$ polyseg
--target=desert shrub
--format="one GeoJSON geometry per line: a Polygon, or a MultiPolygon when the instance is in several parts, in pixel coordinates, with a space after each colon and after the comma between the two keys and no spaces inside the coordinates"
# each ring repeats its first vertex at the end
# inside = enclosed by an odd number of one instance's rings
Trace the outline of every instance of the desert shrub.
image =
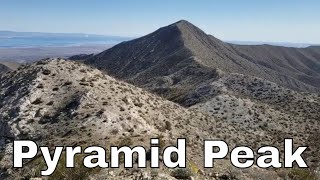
{"type": "Polygon", "coordinates": [[[79,84],[83,86],[89,86],[89,84],[88,83],[80,82],[79,84]]]}
{"type": "Polygon", "coordinates": [[[134,105],[141,108],[143,105],[143,103],[139,102],[134,102],[134,105]]]}
{"type": "Polygon", "coordinates": [[[26,124],[30,124],[34,122],[36,120],[32,119],[28,119],[26,123],[26,124]]]}
{"type": "Polygon", "coordinates": [[[53,119],[50,115],[46,114],[42,116],[42,118],[37,122],[40,124],[45,124],[53,121],[53,119]]]}
{"type": "Polygon", "coordinates": [[[177,168],[179,169],[174,169],[176,170],[172,171],[171,176],[177,179],[189,179],[192,175],[192,173],[190,169],[188,168],[177,168]]]}
{"type": "Polygon", "coordinates": [[[101,104],[105,106],[109,104],[107,103],[109,102],[105,101],[101,104]]]}
{"type": "Polygon", "coordinates": [[[63,85],[63,86],[67,86],[72,84],[72,82],[70,81],[66,81],[63,85]]]}
{"type": "Polygon", "coordinates": [[[40,84],[36,87],[40,89],[44,88],[44,85],[43,84],[40,84]]]}
{"type": "Polygon", "coordinates": [[[172,129],[172,124],[168,121],[166,121],[165,124],[165,129],[171,131],[172,129]]]}
{"type": "Polygon", "coordinates": [[[51,90],[53,91],[58,91],[59,89],[60,88],[56,87],[51,90]]]}
{"type": "Polygon", "coordinates": [[[120,109],[120,111],[125,111],[125,108],[121,106],[120,109]]]}
{"type": "Polygon", "coordinates": [[[84,82],[86,81],[86,78],[84,77],[79,81],[84,82]]]}
{"type": "Polygon", "coordinates": [[[292,180],[317,180],[317,178],[314,172],[308,169],[296,168],[295,168],[291,170],[288,175],[292,180]]]}
{"type": "Polygon", "coordinates": [[[81,74],[82,73],[86,73],[86,70],[84,69],[80,69],[81,74]]]}
{"type": "Polygon", "coordinates": [[[129,102],[127,98],[125,97],[121,99],[123,100],[122,101],[127,105],[129,105],[129,102]]]}
{"type": "Polygon", "coordinates": [[[105,109],[100,109],[96,114],[97,116],[101,116],[105,111],[105,109]]]}
{"type": "Polygon", "coordinates": [[[42,102],[41,98],[37,98],[36,100],[31,103],[37,105],[42,103],[42,102]]]}
{"type": "Polygon", "coordinates": [[[42,71],[42,74],[47,75],[51,74],[51,71],[47,69],[46,69],[42,71]]]}
{"type": "Polygon", "coordinates": [[[111,130],[111,134],[116,135],[120,132],[119,131],[117,128],[115,128],[111,130]]]}
{"type": "Polygon", "coordinates": [[[50,105],[49,106],[53,105],[54,102],[53,101],[49,101],[46,105],[50,105]]]}

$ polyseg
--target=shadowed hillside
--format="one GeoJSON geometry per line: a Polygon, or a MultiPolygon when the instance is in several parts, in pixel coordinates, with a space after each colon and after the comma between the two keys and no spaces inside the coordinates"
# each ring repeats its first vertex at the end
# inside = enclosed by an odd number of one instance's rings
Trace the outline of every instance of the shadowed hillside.
{"type": "Polygon", "coordinates": [[[13,70],[16,70],[21,64],[14,62],[4,61],[0,61],[0,74],[3,73],[13,70]]]}
{"type": "MultiPolygon", "coordinates": [[[[302,48],[292,48],[273,46],[268,45],[250,46],[234,45],[223,42],[210,35],[205,34],[203,31],[186,21],[183,20],[162,28],[146,36],[127,42],[122,43],[95,56],[87,59],[85,63],[90,64],[104,70],[112,75],[126,80],[140,86],[150,88],[158,93],[158,88],[162,88],[161,93],[165,87],[167,91],[172,91],[172,88],[180,90],[184,88],[192,89],[184,84],[195,86],[208,79],[218,76],[217,72],[245,74],[262,78],[282,85],[289,88],[300,91],[319,92],[320,84],[320,48],[316,47],[302,48]],[[185,71],[188,71],[188,78],[191,82],[185,80],[185,71]]],[[[184,96],[184,91],[182,91],[176,96],[184,96]]]]}
{"type": "Polygon", "coordinates": [[[2,64],[0,64],[0,74],[3,73],[10,71],[10,68],[2,64]]]}

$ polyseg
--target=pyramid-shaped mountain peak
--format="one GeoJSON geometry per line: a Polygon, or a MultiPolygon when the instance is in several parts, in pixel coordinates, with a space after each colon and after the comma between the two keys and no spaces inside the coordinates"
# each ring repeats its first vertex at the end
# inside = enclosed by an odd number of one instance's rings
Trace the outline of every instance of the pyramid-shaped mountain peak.
{"type": "MultiPolygon", "coordinates": [[[[147,35],[137,39],[119,44],[95,56],[85,60],[85,63],[90,64],[105,70],[110,74],[114,76],[132,80],[138,85],[145,84],[145,77],[147,76],[151,79],[164,76],[168,76],[174,72],[187,71],[195,67],[205,66],[205,71],[210,71],[208,77],[215,76],[215,67],[210,67],[216,62],[212,62],[212,58],[219,60],[219,62],[224,62],[223,55],[216,55],[217,49],[222,49],[222,51],[228,51],[223,42],[208,35],[202,30],[186,20],[181,20],[179,21],[161,28],[147,35]]],[[[203,70],[190,70],[196,72],[203,70]]]]}
{"type": "MultiPolygon", "coordinates": [[[[85,60],[84,62],[104,70],[114,76],[131,82],[136,85],[146,87],[162,87],[168,84],[187,83],[191,84],[190,79],[200,83],[197,78],[206,76],[211,78],[216,76],[215,71],[226,73],[236,73],[259,77],[277,83],[281,83],[290,88],[301,90],[306,90],[312,92],[318,92],[314,89],[320,87],[317,83],[312,83],[320,81],[317,75],[320,71],[309,64],[316,64],[317,60],[316,53],[314,57],[296,56],[297,52],[309,53],[309,51],[317,51],[316,48],[297,49],[293,48],[275,48],[271,46],[245,46],[230,44],[222,41],[206,33],[191,23],[185,20],[184,19],[159,29],[152,33],[137,39],[127,42],[121,43],[99,54],[85,60]],[[304,65],[300,75],[295,74],[298,69],[295,69],[302,64],[304,65]],[[295,67],[290,65],[286,57],[290,58],[297,65],[295,67]],[[315,75],[311,78],[305,72],[311,72],[315,75]],[[306,57],[311,61],[304,61],[306,57]],[[281,79],[291,79],[289,81],[281,79]],[[287,66],[283,67],[284,63],[287,66]],[[278,59],[276,61],[271,59],[278,59]]],[[[194,86],[198,84],[193,82],[194,86]]]]}
{"type": "Polygon", "coordinates": [[[165,29],[174,28],[178,29],[181,33],[191,33],[193,35],[206,35],[206,33],[204,32],[199,28],[193,24],[185,20],[182,20],[178,21],[174,23],[169,25],[162,28],[160,29],[165,29]]]}
{"type": "Polygon", "coordinates": [[[180,26],[191,27],[195,27],[195,25],[194,25],[188,21],[186,20],[180,20],[170,25],[180,26]]]}

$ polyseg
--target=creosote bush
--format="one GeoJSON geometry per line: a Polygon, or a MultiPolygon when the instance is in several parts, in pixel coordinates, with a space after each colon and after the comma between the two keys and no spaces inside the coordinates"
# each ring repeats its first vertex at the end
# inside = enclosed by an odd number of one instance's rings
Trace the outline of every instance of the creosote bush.
{"type": "Polygon", "coordinates": [[[36,100],[32,102],[32,104],[37,105],[42,103],[42,102],[41,98],[37,98],[36,100]]]}
{"type": "Polygon", "coordinates": [[[47,75],[51,74],[51,71],[47,69],[46,69],[41,72],[45,75],[47,75]]]}
{"type": "Polygon", "coordinates": [[[165,124],[165,129],[171,131],[172,129],[172,124],[168,121],[166,121],[165,124]]]}
{"type": "Polygon", "coordinates": [[[172,171],[171,176],[177,179],[189,179],[192,175],[192,173],[190,169],[186,168],[177,168],[179,169],[174,169],[176,170],[172,171]]]}

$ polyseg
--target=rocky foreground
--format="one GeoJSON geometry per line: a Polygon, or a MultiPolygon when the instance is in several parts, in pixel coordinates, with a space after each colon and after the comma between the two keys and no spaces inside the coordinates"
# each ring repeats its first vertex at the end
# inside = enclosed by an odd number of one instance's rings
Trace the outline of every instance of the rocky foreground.
{"type": "MultiPolygon", "coordinates": [[[[283,131],[284,136],[297,136],[297,146],[307,142],[318,142],[318,136],[304,136],[297,134],[305,131],[316,132],[317,122],[309,120],[313,125],[307,125],[300,123],[301,131],[289,133],[290,127],[299,126],[299,121],[288,122],[290,118],[275,109],[270,109],[266,103],[273,100],[265,97],[266,104],[262,105],[258,104],[252,100],[238,99],[234,94],[216,96],[219,100],[201,103],[188,109],[131,85],[113,78],[98,70],[77,62],[68,61],[61,59],[49,59],[21,66],[18,70],[7,73],[0,76],[0,122],[1,152],[0,156],[1,178],[12,179],[39,177],[39,171],[45,168],[43,161],[40,157],[25,162],[24,169],[12,169],[12,140],[26,139],[35,141],[39,144],[51,147],[58,146],[84,146],[99,145],[107,148],[111,145],[126,146],[140,145],[150,148],[150,138],[160,138],[160,146],[174,145],[178,137],[187,138],[187,147],[188,167],[184,169],[167,169],[161,164],[161,169],[128,169],[124,168],[114,169],[86,169],[81,164],[81,156],[76,160],[77,168],[72,170],[64,168],[65,159],[61,159],[58,168],[52,176],[41,178],[58,179],[173,179],[179,178],[204,179],[271,179],[282,179],[305,173],[315,176],[312,171],[305,171],[282,169],[276,171],[259,169],[255,166],[244,170],[235,169],[228,159],[217,161],[214,169],[203,169],[203,152],[202,148],[204,139],[223,139],[232,146],[243,143],[254,148],[258,145],[277,141],[275,134],[280,137],[277,125],[288,126],[288,131],[283,131]],[[244,109],[254,111],[243,122],[239,122],[236,117],[228,121],[214,105],[220,102],[228,103],[235,116],[243,114],[244,109]],[[252,128],[251,119],[255,116],[260,116],[263,112],[272,121],[265,126],[274,128],[268,128],[264,126],[264,120],[256,124],[257,128],[252,128]],[[213,109],[211,113],[220,115],[213,116],[200,109],[204,108],[213,109]],[[241,107],[236,110],[232,110],[232,104],[241,107]],[[284,118],[277,121],[274,117],[284,118]],[[266,111],[261,112],[264,106],[266,111]]],[[[232,84],[221,84],[235,91],[244,94],[251,89],[238,90],[232,84]]],[[[318,97],[311,95],[301,97],[310,102],[318,103],[318,97]]],[[[311,149],[310,156],[317,160],[315,154],[314,144],[310,145],[311,149]]],[[[296,109],[301,113],[305,109],[296,109]]],[[[227,116],[231,116],[229,112],[225,112],[227,116]]],[[[232,77],[227,81],[222,82],[231,82],[232,77]]],[[[296,107],[300,107],[298,100],[296,107]]]]}

